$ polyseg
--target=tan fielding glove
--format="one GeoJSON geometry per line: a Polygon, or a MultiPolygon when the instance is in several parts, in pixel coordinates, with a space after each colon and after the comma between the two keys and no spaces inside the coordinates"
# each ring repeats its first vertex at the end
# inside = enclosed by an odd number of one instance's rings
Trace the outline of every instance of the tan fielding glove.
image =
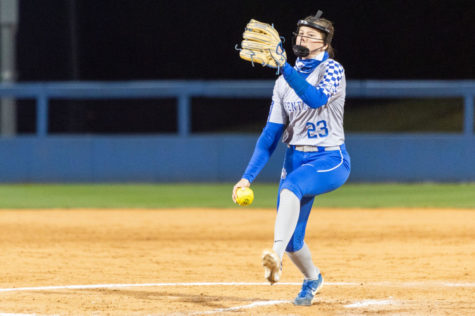
{"type": "Polygon", "coordinates": [[[241,44],[242,48],[240,50],[240,57],[245,60],[262,64],[263,66],[267,66],[273,68],[281,68],[285,63],[287,58],[285,50],[283,48],[280,36],[273,26],[251,19],[247,25],[243,34],[243,40],[241,44]]]}

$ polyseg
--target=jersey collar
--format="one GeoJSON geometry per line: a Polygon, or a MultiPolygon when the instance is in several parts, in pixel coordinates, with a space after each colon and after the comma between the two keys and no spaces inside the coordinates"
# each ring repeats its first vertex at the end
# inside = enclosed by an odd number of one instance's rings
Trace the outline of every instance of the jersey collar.
{"type": "Polygon", "coordinates": [[[318,54],[315,58],[309,59],[303,59],[299,57],[296,61],[295,64],[295,69],[300,73],[310,74],[321,62],[325,61],[329,57],[327,52],[326,51],[318,54]]]}

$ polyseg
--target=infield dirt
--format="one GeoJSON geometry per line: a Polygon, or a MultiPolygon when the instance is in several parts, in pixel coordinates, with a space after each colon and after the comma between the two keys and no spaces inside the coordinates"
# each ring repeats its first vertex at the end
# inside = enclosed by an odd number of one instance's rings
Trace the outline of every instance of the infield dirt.
{"type": "Polygon", "coordinates": [[[240,208],[230,209],[116,210],[0,210],[1,269],[0,274],[0,313],[80,315],[228,315],[350,315],[373,314],[424,315],[475,315],[475,210],[445,209],[313,209],[308,224],[306,241],[327,283],[311,307],[295,307],[290,302],[300,290],[301,275],[288,258],[284,258],[284,268],[281,283],[274,286],[264,284],[263,271],[260,260],[261,250],[272,246],[275,210],[240,208]],[[138,284],[130,286],[67,289],[63,288],[19,289],[23,287],[36,287],[102,284],[138,284]],[[260,283],[258,284],[216,284],[224,282],[260,283]]]}

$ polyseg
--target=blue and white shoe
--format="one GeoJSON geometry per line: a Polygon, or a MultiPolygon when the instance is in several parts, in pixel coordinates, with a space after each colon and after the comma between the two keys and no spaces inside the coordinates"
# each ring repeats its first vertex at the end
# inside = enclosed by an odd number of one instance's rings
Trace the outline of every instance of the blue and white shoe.
{"type": "Polygon", "coordinates": [[[297,297],[296,297],[294,301],[294,305],[303,306],[311,306],[316,293],[317,293],[323,285],[324,281],[322,276],[320,273],[317,280],[304,280],[303,283],[301,290],[297,297]]]}

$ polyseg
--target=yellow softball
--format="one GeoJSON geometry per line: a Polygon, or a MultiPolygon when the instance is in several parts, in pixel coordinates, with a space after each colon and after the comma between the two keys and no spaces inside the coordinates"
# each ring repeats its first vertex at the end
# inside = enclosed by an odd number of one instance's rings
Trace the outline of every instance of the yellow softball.
{"type": "Polygon", "coordinates": [[[249,205],[253,202],[254,198],[254,195],[253,190],[247,187],[241,187],[243,188],[239,188],[236,193],[236,202],[241,206],[245,206],[249,205]]]}

